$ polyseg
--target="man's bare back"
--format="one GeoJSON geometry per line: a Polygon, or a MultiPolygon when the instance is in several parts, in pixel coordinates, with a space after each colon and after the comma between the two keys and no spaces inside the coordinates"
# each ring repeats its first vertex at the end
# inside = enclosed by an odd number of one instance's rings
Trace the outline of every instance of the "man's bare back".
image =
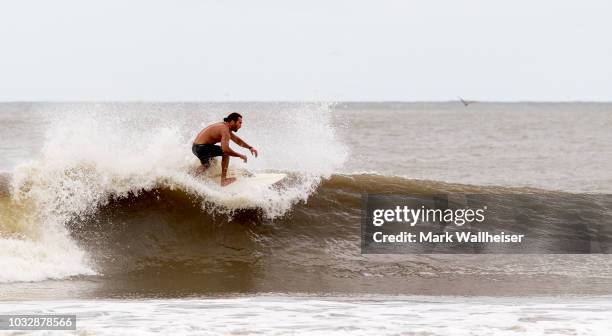
{"type": "Polygon", "coordinates": [[[222,156],[222,164],[221,185],[225,186],[235,181],[235,178],[227,178],[227,170],[229,163],[229,157],[233,156],[241,158],[246,163],[247,157],[232,150],[229,146],[229,140],[230,140],[242,147],[250,150],[251,154],[257,157],[258,153],[256,149],[249,145],[233,133],[238,131],[242,125],[242,116],[237,113],[231,113],[228,117],[224,118],[224,122],[212,124],[200,131],[194,140],[192,148],[192,152],[200,159],[203,169],[207,169],[209,165],[209,160],[213,157],[218,156],[222,156]],[[221,146],[214,145],[220,142],[221,146]]]}
{"type": "Polygon", "coordinates": [[[212,124],[208,126],[198,133],[194,141],[194,144],[215,144],[221,141],[223,132],[229,130],[229,128],[223,121],[218,123],[212,124]]]}

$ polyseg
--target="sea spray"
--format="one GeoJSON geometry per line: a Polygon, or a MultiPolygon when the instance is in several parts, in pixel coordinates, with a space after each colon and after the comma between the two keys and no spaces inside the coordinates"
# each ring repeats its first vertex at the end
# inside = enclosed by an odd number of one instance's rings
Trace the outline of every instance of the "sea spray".
{"type": "Polygon", "coordinates": [[[29,235],[0,232],[0,265],[16,271],[1,273],[0,282],[33,281],[96,273],[87,252],[72,240],[66,225],[70,222],[86,223],[85,219],[96,216],[97,209],[112,200],[140,194],[158,188],[179,188],[192,195],[206,211],[229,213],[242,209],[256,208],[261,210],[264,217],[273,218],[284,215],[297,202],[306,200],[324,178],[329,177],[346,160],[346,147],[337,138],[331,120],[331,108],[329,104],[278,104],[273,106],[256,104],[227,106],[200,104],[61,104],[49,106],[44,112],[50,120],[40,156],[16,166],[12,174],[10,198],[2,201],[27,205],[32,214],[27,218],[13,218],[13,231],[28,230],[29,235]],[[258,149],[260,154],[258,158],[250,157],[246,165],[233,158],[230,163],[236,169],[247,169],[254,172],[281,171],[290,174],[290,179],[280,188],[253,189],[230,195],[214,181],[204,180],[193,173],[199,163],[189,150],[193,138],[202,127],[220,120],[231,110],[239,110],[244,116],[244,126],[239,135],[258,149]]]}

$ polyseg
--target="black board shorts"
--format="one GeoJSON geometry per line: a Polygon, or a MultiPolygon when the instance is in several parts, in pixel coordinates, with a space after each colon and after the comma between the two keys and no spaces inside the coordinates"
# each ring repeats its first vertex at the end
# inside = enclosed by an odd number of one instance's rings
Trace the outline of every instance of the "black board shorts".
{"type": "Polygon", "coordinates": [[[192,149],[193,154],[198,158],[203,165],[208,165],[211,159],[214,157],[223,155],[223,152],[220,146],[212,144],[193,144],[192,149]]]}

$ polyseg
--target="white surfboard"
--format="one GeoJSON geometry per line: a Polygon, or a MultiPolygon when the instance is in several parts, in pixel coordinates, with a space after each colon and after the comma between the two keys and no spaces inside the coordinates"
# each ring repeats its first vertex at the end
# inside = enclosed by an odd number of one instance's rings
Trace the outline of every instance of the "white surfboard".
{"type": "Polygon", "coordinates": [[[232,193],[237,193],[248,192],[249,190],[267,188],[284,179],[287,175],[283,173],[253,173],[241,167],[230,166],[228,170],[227,177],[233,177],[237,180],[223,187],[220,186],[220,179],[221,173],[220,160],[211,160],[211,166],[202,174],[196,174],[201,178],[219,187],[221,191],[232,193]]]}
{"type": "Polygon", "coordinates": [[[249,176],[236,176],[236,181],[226,186],[222,187],[222,190],[229,191],[238,191],[245,190],[253,188],[264,188],[269,187],[285,178],[287,174],[279,173],[262,173],[260,174],[253,174],[249,176]]]}

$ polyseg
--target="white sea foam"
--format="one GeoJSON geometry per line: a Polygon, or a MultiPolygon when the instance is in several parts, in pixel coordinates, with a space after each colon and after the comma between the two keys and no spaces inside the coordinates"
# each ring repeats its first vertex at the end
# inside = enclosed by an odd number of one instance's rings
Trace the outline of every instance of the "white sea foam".
{"type": "MultiPolygon", "coordinates": [[[[181,335],[297,335],[529,335],[608,335],[612,324],[608,316],[612,305],[609,297],[595,298],[551,298],[423,297],[388,297],[371,295],[364,297],[248,297],[209,299],[132,300],[95,300],[23,302],[0,306],[0,314],[77,314],[77,335],[148,335],[154,333],[181,335]]],[[[39,332],[47,335],[53,332],[39,332]]]]}
{"type": "Polygon", "coordinates": [[[31,281],[94,273],[94,267],[87,260],[87,254],[70,239],[65,224],[72,220],[95,215],[96,209],[113,198],[123,197],[156,188],[178,188],[194,196],[206,210],[226,212],[246,208],[260,208],[265,216],[272,218],[283,215],[297,202],[306,200],[322,179],[328,177],[342,164],[346,157],[346,147],[338,141],[331,120],[329,104],[277,104],[271,110],[270,105],[249,104],[249,111],[241,111],[244,115],[244,125],[238,135],[259,150],[259,158],[250,157],[246,165],[233,158],[230,163],[236,169],[247,169],[254,172],[279,171],[289,172],[292,178],[280,188],[246,189],[229,194],[214,181],[195,176],[193,171],[200,164],[191,151],[191,143],[197,132],[207,124],[220,120],[230,111],[220,106],[193,105],[105,105],[59,105],[46,112],[52,115],[40,158],[16,166],[12,174],[11,202],[16,206],[28,205],[30,216],[22,218],[23,213],[12,214],[0,224],[0,265],[17,271],[0,275],[0,282],[31,281]],[[168,110],[174,106],[178,111],[168,110]]]}

